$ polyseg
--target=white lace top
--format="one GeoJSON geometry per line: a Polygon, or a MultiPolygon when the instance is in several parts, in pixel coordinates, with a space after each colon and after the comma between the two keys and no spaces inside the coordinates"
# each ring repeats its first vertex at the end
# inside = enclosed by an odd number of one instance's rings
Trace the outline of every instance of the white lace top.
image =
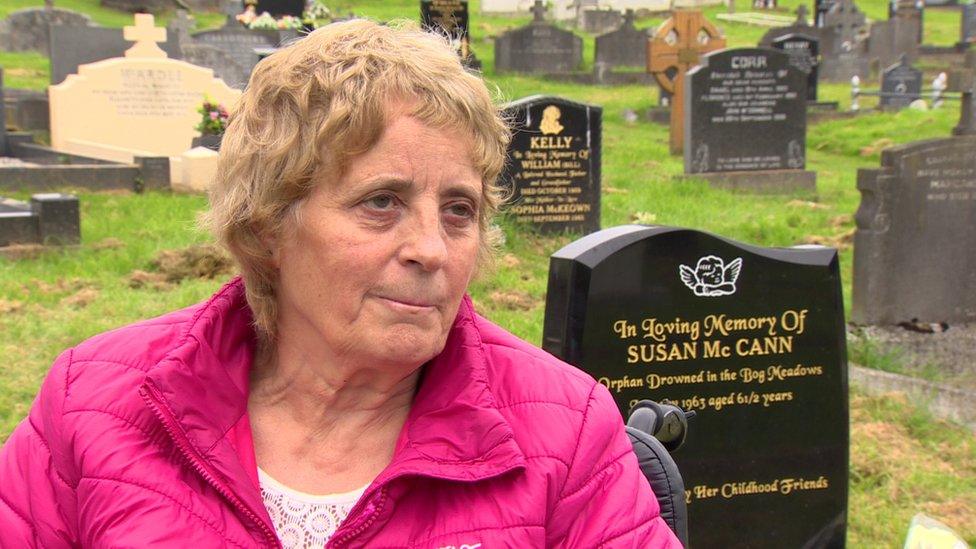
{"type": "Polygon", "coordinates": [[[313,495],[294,490],[280,483],[258,468],[258,474],[263,502],[269,513],[278,536],[284,548],[319,549],[323,547],[362,496],[366,487],[346,493],[323,495],[313,495]]]}

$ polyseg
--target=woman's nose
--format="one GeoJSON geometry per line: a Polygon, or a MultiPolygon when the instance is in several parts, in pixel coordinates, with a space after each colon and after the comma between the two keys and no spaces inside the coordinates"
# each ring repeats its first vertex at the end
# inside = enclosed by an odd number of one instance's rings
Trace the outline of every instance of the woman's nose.
{"type": "Polygon", "coordinates": [[[401,261],[410,264],[416,264],[426,271],[433,271],[441,267],[447,259],[449,254],[446,236],[441,221],[439,209],[431,208],[427,208],[415,212],[410,218],[404,234],[401,249],[401,261]]]}

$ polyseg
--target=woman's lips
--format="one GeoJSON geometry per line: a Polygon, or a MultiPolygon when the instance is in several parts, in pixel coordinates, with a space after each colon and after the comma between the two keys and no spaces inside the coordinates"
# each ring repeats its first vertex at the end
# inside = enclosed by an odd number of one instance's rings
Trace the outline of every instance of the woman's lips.
{"type": "Polygon", "coordinates": [[[394,308],[410,312],[422,312],[436,309],[434,305],[427,301],[413,299],[409,298],[389,297],[380,295],[376,297],[394,308]]]}

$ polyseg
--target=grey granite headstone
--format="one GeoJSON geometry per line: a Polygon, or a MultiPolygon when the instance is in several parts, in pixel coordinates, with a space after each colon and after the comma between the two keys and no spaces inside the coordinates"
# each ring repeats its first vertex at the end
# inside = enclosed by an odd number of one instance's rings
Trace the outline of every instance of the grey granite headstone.
{"type": "Polygon", "coordinates": [[[870,71],[870,64],[865,37],[866,18],[852,0],[836,0],[825,15],[821,38],[821,65],[818,73],[821,80],[847,82],[855,75],[865,78],[870,71]]]}
{"type": "Polygon", "coordinates": [[[976,136],[966,136],[917,142],[885,149],[881,155],[881,169],[859,169],[857,186],[862,195],[856,218],[853,269],[852,320],[860,324],[894,324],[913,321],[924,323],[959,323],[976,321],[976,236],[976,154],[976,136]]]}
{"type": "Polygon", "coordinates": [[[28,8],[13,12],[6,19],[0,20],[0,51],[23,51],[34,50],[49,55],[49,27],[53,25],[76,26],[86,27],[94,24],[88,15],[61,8],[28,8]]]}
{"type": "Polygon", "coordinates": [[[49,114],[50,108],[46,92],[27,92],[13,99],[13,111],[12,122],[19,131],[50,130],[49,114]]]}
{"type": "Polygon", "coordinates": [[[495,71],[509,71],[529,73],[550,73],[571,72],[578,68],[582,60],[582,39],[571,32],[559,28],[546,22],[544,18],[545,7],[537,0],[534,10],[535,15],[532,23],[528,26],[508,31],[495,39],[495,71]]]}
{"type": "Polygon", "coordinates": [[[780,50],[760,48],[738,48],[713,52],[703,57],[700,64],[687,73],[685,87],[685,108],[684,157],[686,174],[700,176],[719,186],[763,192],[780,192],[813,188],[815,181],[813,172],[805,172],[806,98],[807,75],[790,62],[792,57],[780,50]],[[763,172],[776,177],[763,177],[763,172]]]}
{"type": "Polygon", "coordinates": [[[920,32],[920,17],[912,18],[902,12],[902,16],[895,16],[886,21],[873,23],[870,28],[868,40],[868,56],[870,60],[876,60],[880,66],[885,67],[899,60],[903,55],[912,60],[918,58],[918,36],[920,32]]]}
{"type": "Polygon", "coordinates": [[[884,108],[900,109],[906,107],[921,96],[922,82],[923,78],[922,71],[911,66],[904,55],[900,62],[885,69],[882,74],[880,106],[884,108]]]}
{"type": "MultiPolygon", "coordinates": [[[[123,29],[115,28],[52,25],[50,30],[51,72],[51,84],[60,84],[68,75],[77,73],[79,65],[122,56],[133,44],[123,38],[123,29]]],[[[158,44],[170,58],[181,59],[182,55],[178,40],[167,35],[167,40],[158,44]]]]}
{"type": "Polygon", "coordinates": [[[511,189],[512,195],[507,211],[517,221],[522,222],[548,233],[567,230],[586,233],[600,229],[602,108],[598,106],[582,104],[555,97],[531,96],[505,106],[506,117],[514,122],[513,135],[508,150],[508,160],[500,181],[511,189]]]}
{"type": "Polygon", "coordinates": [[[647,46],[648,34],[646,30],[636,29],[634,25],[634,14],[632,10],[628,10],[620,27],[615,30],[599,36],[595,38],[595,63],[604,65],[609,68],[618,67],[646,67],[647,46]]]}
{"type": "Polygon", "coordinates": [[[0,66],[0,157],[9,156],[9,152],[7,142],[7,130],[4,93],[3,68],[0,66]]]}
{"type": "Polygon", "coordinates": [[[33,194],[29,203],[15,200],[0,198],[0,246],[7,246],[13,244],[57,244],[61,245],[76,244],[80,242],[80,215],[78,198],[72,195],[56,193],[33,194]]]}
{"type": "Polygon", "coordinates": [[[582,26],[584,31],[593,34],[600,34],[608,32],[619,27],[623,20],[622,14],[618,11],[611,8],[606,9],[586,9],[581,12],[582,18],[582,26]]]}
{"type": "Polygon", "coordinates": [[[976,4],[966,4],[962,6],[961,14],[960,35],[960,43],[968,45],[976,40],[976,4]]]}
{"type": "Polygon", "coordinates": [[[32,194],[31,201],[31,208],[37,217],[39,242],[46,244],[57,244],[64,245],[80,243],[80,215],[78,198],[72,195],[58,193],[32,194]]]}
{"type": "Polygon", "coordinates": [[[167,39],[175,40],[182,44],[190,41],[190,33],[194,26],[194,21],[185,9],[179,9],[174,17],[169,22],[166,27],[167,31],[167,39]]]}
{"type": "Polygon", "coordinates": [[[36,217],[27,203],[6,198],[0,197],[0,247],[15,244],[37,243],[37,226],[36,217]]]}
{"type": "MultiPolygon", "coordinates": [[[[220,50],[234,61],[234,67],[230,67],[228,72],[232,71],[235,77],[238,70],[243,72],[245,84],[251,72],[260,59],[254,49],[261,48],[272,48],[279,45],[279,33],[275,31],[266,31],[245,29],[235,22],[217,30],[199,32],[191,35],[193,44],[211,46],[220,50]]],[[[222,65],[220,61],[211,56],[212,60],[208,63],[202,62],[193,62],[213,69],[219,73],[222,65]]],[[[224,78],[230,86],[241,87],[239,82],[233,83],[224,78]]]]}

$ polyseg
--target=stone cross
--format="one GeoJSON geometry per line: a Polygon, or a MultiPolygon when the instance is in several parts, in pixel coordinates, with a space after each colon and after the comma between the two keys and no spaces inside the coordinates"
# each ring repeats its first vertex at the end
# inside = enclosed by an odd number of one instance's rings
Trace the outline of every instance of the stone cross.
{"type": "Polygon", "coordinates": [[[964,135],[976,135],[976,109],[973,104],[974,96],[974,87],[976,87],[976,51],[969,49],[966,53],[964,67],[949,71],[947,90],[961,93],[960,118],[959,123],[952,130],[952,134],[957,136],[964,135]]]}
{"type": "Polygon", "coordinates": [[[124,26],[124,40],[136,43],[123,53],[127,57],[167,58],[166,52],[159,47],[157,43],[166,41],[166,29],[154,26],[154,18],[152,14],[134,14],[135,26],[124,26]]]}
{"type": "Polygon", "coordinates": [[[661,25],[647,43],[647,68],[662,89],[672,94],[672,100],[670,112],[670,150],[672,154],[680,154],[683,149],[684,119],[684,87],[685,73],[699,62],[700,57],[707,53],[723,49],[726,44],[725,38],[715,26],[705,19],[701,11],[677,11],[661,25]],[[668,76],[669,68],[674,74],[673,79],[668,76]]]}
{"type": "Polygon", "coordinates": [[[537,23],[545,21],[545,16],[547,12],[547,8],[542,0],[536,0],[531,10],[533,12],[534,18],[533,22],[537,23]]]}
{"type": "Polygon", "coordinates": [[[808,19],[809,11],[805,4],[800,4],[797,8],[795,13],[797,17],[794,24],[801,26],[809,26],[809,21],[808,19]]]}
{"type": "Polygon", "coordinates": [[[622,27],[627,28],[633,28],[635,25],[635,13],[633,9],[626,9],[624,13],[624,17],[622,27]]]}
{"type": "Polygon", "coordinates": [[[223,12],[226,18],[225,27],[239,27],[241,26],[236,17],[244,11],[244,4],[242,0],[228,0],[223,7],[223,12]]]}

